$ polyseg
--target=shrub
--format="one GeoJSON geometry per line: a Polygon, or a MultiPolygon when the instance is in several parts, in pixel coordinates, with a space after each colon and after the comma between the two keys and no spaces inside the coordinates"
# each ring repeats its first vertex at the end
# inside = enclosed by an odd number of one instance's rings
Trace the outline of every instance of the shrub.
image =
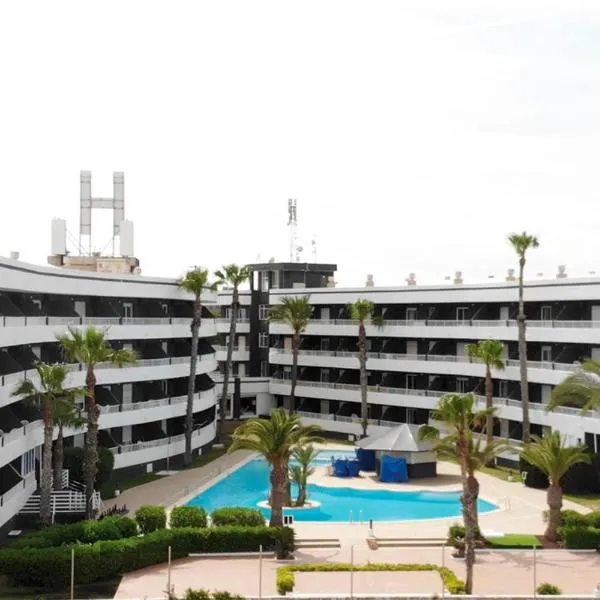
{"type": "MultiPolygon", "coordinates": [[[[588,523],[587,516],[577,512],[577,511],[566,509],[561,511],[561,524],[565,526],[586,526],[588,523]]],[[[545,511],[546,513],[549,511],[545,511]]]]}
{"type": "MultiPolygon", "coordinates": [[[[64,468],[69,470],[69,476],[72,481],[83,481],[82,469],[83,459],[83,448],[79,447],[68,447],[64,449],[64,468]]],[[[110,481],[114,465],[114,454],[107,448],[100,446],[98,448],[98,454],[96,484],[100,487],[104,484],[110,481]]]]}
{"type": "Polygon", "coordinates": [[[600,548],[600,529],[591,527],[577,526],[566,526],[562,528],[561,533],[566,549],[595,549],[600,548]]]}
{"type": "Polygon", "coordinates": [[[352,570],[357,571],[405,571],[437,571],[450,594],[463,594],[465,590],[465,583],[459,579],[453,571],[446,567],[442,567],[432,564],[408,564],[386,563],[368,563],[364,565],[352,565],[348,563],[307,563],[282,567],[277,570],[276,584],[278,592],[282,595],[294,590],[295,581],[294,572],[343,572],[352,570]]]}
{"type": "Polygon", "coordinates": [[[100,486],[100,494],[102,499],[105,500],[112,499],[116,497],[116,487],[114,483],[110,482],[106,482],[100,486]]]}
{"type": "Polygon", "coordinates": [[[91,544],[74,544],[57,547],[18,547],[14,545],[0,551],[0,572],[10,578],[14,584],[29,587],[56,589],[66,589],[69,583],[70,575],[71,548],[75,547],[75,558],[77,567],[75,571],[75,584],[84,584],[113,578],[134,570],[165,562],[168,554],[168,547],[172,546],[172,559],[186,557],[189,553],[255,552],[261,544],[266,551],[273,551],[280,545],[288,550],[294,550],[294,531],[289,528],[272,528],[264,526],[252,528],[235,527],[160,529],[141,537],[101,541],[91,544]]]}
{"type": "Polygon", "coordinates": [[[225,591],[215,591],[211,593],[204,589],[194,590],[188,588],[185,593],[184,600],[212,600],[235,600],[245,600],[242,596],[238,595],[234,595],[229,592],[225,591]]]}
{"type": "Polygon", "coordinates": [[[113,516],[99,520],[83,521],[70,524],[54,525],[26,535],[12,543],[10,548],[49,548],[78,543],[90,544],[100,540],[116,540],[137,535],[137,528],[134,522],[128,517],[113,516]]]}
{"type": "Polygon", "coordinates": [[[536,590],[539,595],[561,595],[562,593],[561,589],[554,585],[549,583],[543,583],[538,586],[536,590]]]}
{"type": "Polygon", "coordinates": [[[239,507],[223,507],[212,512],[211,517],[212,522],[214,526],[232,525],[247,526],[252,527],[257,526],[261,526],[265,524],[265,519],[260,510],[251,508],[239,507]]]}
{"type": "Polygon", "coordinates": [[[140,530],[144,535],[166,527],[166,513],[164,507],[153,505],[143,505],[135,512],[135,518],[140,530]]]}
{"type": "Polygon", "coordinates": [[[207,526],[207,514],[204,508],[192,506],[176,506],[171,512],[169,522],[171,528],[194,527],[198,527],[202,528],[207,526]]]}

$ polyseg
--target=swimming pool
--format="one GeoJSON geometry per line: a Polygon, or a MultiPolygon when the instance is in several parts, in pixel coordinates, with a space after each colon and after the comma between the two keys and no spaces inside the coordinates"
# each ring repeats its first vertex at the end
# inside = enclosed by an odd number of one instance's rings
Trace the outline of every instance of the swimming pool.
{"type": "MultiPolygon", "coordinates": [[[[457,517],[461,516],[460,492],[403,491],[371,490],[346,487],[328,487],[308,484],[309,499],[321,504],[312,508],[285,508],[285,514],[293,515],[296,521],[344,522],[363,520],[385,521],[418,520],[440,518],[457,517]]],[[[192,506],[201,506],[209,512],[224,506],[240,506],[258,508],[258,504],[267,498],[269,490],[269,467],[262,457],[250,461],[188,502],[192,506]]],[[[329,464],[332,456],[354,455],[354,453],[325,452],[317,458],[316,464],[329,464]]],[[[479,500],[478,506],[480,514],[496,510],[497,506],[484,500],[479,500]]],[[[270,509],[260,508],[267,520],[270,516],[270,509]]],[[[291,493],[295,496],[294,488],[291,493]]]]}

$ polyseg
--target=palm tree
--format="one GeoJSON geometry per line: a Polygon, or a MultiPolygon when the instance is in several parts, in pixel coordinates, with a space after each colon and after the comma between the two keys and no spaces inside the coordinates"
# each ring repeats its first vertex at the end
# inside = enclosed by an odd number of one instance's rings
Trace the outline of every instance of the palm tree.
{"type": "Polygon", "coordinates": [[[180,287],[194,296],[193,315],[191,323],[191,331],[192,337],[191,341],[190,370],[188,384],[188,392],[185,423],[185,438],[184,465],[189,466],[192,462],[193,408],[198,353],[199,337],[202,315],[202,294],[206,291],[215,291],[218,283],[209,283],[209,274],[207,269],[196,266],[185,274],[179,283],[180,287]]]}
{"type": "Polygon", "coordinates": [[[600,361],[590,359],[586,359],[583,363],[580,370],[570,375],[562,382],[553,389],[547,410],[552,412],[557,406],[569,405],[573,405],[580,408],[583,416],[589,412],[600,408],[600,361]]]}
{"type": "Polygon", "coordinates": [[[279,322],[287,324],[292,329],[292,361],[291,384],[290,403],[289,407],[290,411],[295,411],[295,392],[297,381],[298,356],[301,339],[301,334],[305,331],[312,316],[314,308],[309,302],[309,295],[298,297],[282,297],[280,305],[271,307],[269,314],[269,322],[279,322]]]}
{"type": "Polygon", "coordinates": [[[289,473],[289,461],[295,447],[324,441],[318,435],[320,428],[316,426],[303,426],[299,416],[282,408],[273,409],[270,419],[258,418],[249,419],[237,428],[233,435],[233,440],[227,452],[232,452],[239,449],[251,450],[265,457],[271,468],[270,480],[271,488],[270,498],[271,506],[270,526],[283,526],[283,507],[292,503],[288,491],[289,473]]]}
{"type": "Polygon", "coordinates": [[[518,345],[520,368],[520,380],[522,409],[523,413],[522,424],[522,438],[525,443],[529,441],[530,437],[529,402],[528,386],[527,363],[526,324],[526,317],[524,309],[524,301],[523,294],[524,288],[523,281],[527,250],[539,247],[539,244],[537,237],[530,235],[525,231],[520,234],[514,232],[507,237],[513,247],[519,259],[519,277],[518,300],[519,305],[517,321],[518,323],[518,345]]]}
{"type": "Polygon", "coordinates": [[[239,297],[239,286],[249,279],[251,273],[249,268],[245,266],[241,267],[234,264],[230,264],[215,272],[215,276],[221,283],[232,287],[232,295],[231,310],[229,332],[229,338],[227,346],[227,354],[224,367],[223,382],[223,387],[220,402],[220,407],[219,434],[222,443],[223,441],[223,423],[225,418],[226,404],[228,392],[229,376],[232,369],[232,359],[236,333],[236,329],[240,306],[239,297]]]}
{"type": "MultiPolygon", "coordinates": [[[[502,370],[506,367],[503,359],[504,345],[501,341],[488,339],[489,340],[482,340],[475,344],[468,344],[467,351],[470,358],[475,358],[484,363],[486,368],[485,377],[485,384],[486,406],[488,410],[493,408],[493,390],[492,369],[502,370]]],[[[493,442],[493,415],[491,411],[487,414],[486,427],[486,444],[493,442]]]]}
{"type": "Polygon", "coordinates": [[[471,595],[473,587],[473,567],[475,560],[475,543],[479,535],[477,503],[479,495],[479,483],[474,473],[483,466],[493,461],[496,456],[507,449],[507,443],[496,441],[483,445],[481,437],[475,435],[473,429],[486,421],[489,412],[493,412],[494,408],[476,412],[476,398],[471,394],[449,394],[441,398],[437,408],[432,415],[432,419],[444,423],[444,432],[432,425],[423,425],[419,430],[419,439],[435,441],[434,449],[438,457],[458,461],[460,468],[463,493],[461,498],[465,531],[466,593],[471,595]]]}
{"type": "MultiPolygon", "coordinates": [[[[80,410],[72,401],[62,401],[56,404],[55,423],[58,428],[58,433],[57,438],[54,443],[53,454],[54,489],[58,491],[62,489],[62,475],[64,464],[64,427],[75,428],[83,426],[85,422],[80,410]]],[[[82,393],[85,394],[85,388],[82,393]]]]}
{"type": "Polygon", "coordinates": [[[544,535],[546,539],[554,543],[557,539],[557,530],[560,524],[563,493],[561,483],[562,478],[572,466],[582,463],[590,464],[591,458],[585,447],[580,445],[572,446],[566,446],[558,430],[542,437],[532,435],[532,442],[526,444],[522,452],[522,457],[530,464],[536,467],[548,476],[549,486],[547,490],[547,502],[549,509],[548,525],[544,535]]]}
{"type": "Polygon", "coordinates": [[[293,482],[297,484],[298,488],[298,495],[296,501],[296,506],[304,506],[307,499],[307,490],[308,478],[315,473],[315,469],[311,466],[319,453],[312,444],[304,446],[300,446],[294,449],[292,457],[298,464],[290,466],[290,477],[293,482]]]}
{"type": "Polygon", "coordinates": [[[93,511],[92,500],[98,460],[98,422],[100,413],[95,394],[96,380],[95,368],[98,363],[108,362],[120,368],[136,362],[136,355],[134,351],[127,349],[112,348],[106,339],[106,331],[90,326],[84,329],[68,328],[68,334],[58,337],[59,342],[65,352],[68,360],[79,362],[86,367],[86,420],[87,428],[84,449],[82,470],[86,492],[86,515],[88,519],[93,517],[93,511]]]}
{"type": "Polygon", "coordinates": [[[14,396],[27,396],[41,409],[44,429],[41,472],[40,477],[40,522],[44,525],[50,525],[52,521],[52,485],[53,481],[52,458],[52,449],[54,428],[58,404],[67,402],[73,403],[76,396],[85,394],[87,390],[80,388],[65,390],[65,381],[69,372],[68,366],[61,364],[55,364],[37,363],[35,367],[39,377],[39,388],[31,381],[26,379],[20,383],[13,393],[14,396]]]}
{"type": "Polygon", "coordinates": [[[365,323],[370,320],[378,326],[382,326],[384,319],[380,316],[373,316],[375,308],[374,303],[368,300],[359,298],[354,303],[349,305],[348,310],[351,320],[358,322],[358,339],[360,374],[361,406],[361,415],[362,437],[367,437],[368,419],[368,400],[367,398],[368,386],[366,366],[368,350],[367,343],[366,328],[365,323]]]}

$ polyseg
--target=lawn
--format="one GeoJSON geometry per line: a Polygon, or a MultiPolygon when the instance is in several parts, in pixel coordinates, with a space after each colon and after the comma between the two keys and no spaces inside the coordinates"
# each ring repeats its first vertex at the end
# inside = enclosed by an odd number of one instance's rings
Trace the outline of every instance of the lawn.
{"type": "Polygon", "coordinates": [[[213,448],[207,453],[199,456],[195,458],[195,459],[189,467],[183,467],[186,468],[196,468],[201,467],[211,462],[227,453],[227,448],[213,448]]]}
{"type": "Polygon", "coordinates": [[[596,511],[600,511],[600,494],[579,495],[575,494],[565,494],[564,497],[566,499],[584,506],[596,511]]]}
{"type": "Polygon", "coordinates": [[[153,472],[151,473],[146,473],[127,481],[125,481],[117,486],[121,491],[124,491],[140,485],[142,485],[162,478],[166,475],[159,475],[153,472]]]}
{"type": "Polygon", "coordinates": [[[527,534],[508,534],[498,537],[488,537],[487,540],[493,548],[524,548],[531,549],[533,546],[542,547],[537,535],[527,534]]]}
{"type": "MultiPolygon", "coordinates": [[[[483,467],[478,471],[509,482],[509,477],[512,477],[513,482],[521,482],[521,476],[519,471],[515,469],[507,468],[509,467],[493,466],[495,467],[483,467]]],[[[457,461],[444,459],[457,465],[457,461]]]]}

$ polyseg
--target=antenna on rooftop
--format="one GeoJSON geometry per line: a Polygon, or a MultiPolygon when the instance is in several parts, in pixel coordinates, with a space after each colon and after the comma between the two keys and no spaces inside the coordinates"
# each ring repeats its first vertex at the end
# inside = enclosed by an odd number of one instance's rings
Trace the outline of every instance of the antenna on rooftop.
{"type": "Polygon", "coordinates": [[[317,263],[317,248],[316,235],[315,233],[311,242],[312,248],[312,257],[313,263],[317,263]]]}
{"type": "Polygon", "coordinates": [[[299,253],[302,249],[298,246],[297,239],[297,199],[288,199],[288,222],[287,224],[290,228],[290,262],[299,262],[299,253]]]}

